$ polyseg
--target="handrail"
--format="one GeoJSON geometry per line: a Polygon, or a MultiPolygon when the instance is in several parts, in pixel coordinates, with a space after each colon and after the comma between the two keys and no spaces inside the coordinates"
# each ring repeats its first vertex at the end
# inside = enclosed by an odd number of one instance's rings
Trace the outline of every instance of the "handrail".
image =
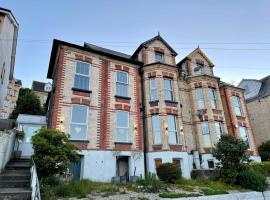
{"type": "Polygon", "coordinates": [[[40,192],[39,183],[38,177],[36,169],[36,166],[34,161],[33,158],[31,158],[32,166],[30,170],[31,174],[31,187],[32,189],[31,200],[41,200],[40,192]]]}

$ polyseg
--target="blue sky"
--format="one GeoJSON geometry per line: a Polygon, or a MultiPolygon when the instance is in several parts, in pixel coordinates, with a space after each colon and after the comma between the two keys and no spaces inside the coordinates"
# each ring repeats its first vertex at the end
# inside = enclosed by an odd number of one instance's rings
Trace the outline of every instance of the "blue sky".
{"type": "Polygon", "coordinates": [[[15,69],[15,77],[21,79],[24,87],[31,87],[32,80],[48,81],[46,78],[52,42],[55,38],[83,45],[84,41],[130,54],[137,48],[140,43],[156,35],[159,30],[161,35],[178,53],[177,62],[199,45],[215,65],[214,72],[225,81],[229,82],[233,80],[238,82],[243,78],[261,78],[270,74],[270,0],[254,0],[228,0],[224,1],[208,0],[201,1],[197,0],[162,0],[138,0],[134,1],[128,0],[42,0],[0,0],[0,7],[11,9],[20,24],[15,69]]]}

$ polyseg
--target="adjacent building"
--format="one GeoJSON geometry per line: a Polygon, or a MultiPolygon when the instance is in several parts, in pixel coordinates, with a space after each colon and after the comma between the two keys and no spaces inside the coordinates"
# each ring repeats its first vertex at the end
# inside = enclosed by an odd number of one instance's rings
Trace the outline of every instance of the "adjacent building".
{"type": "Polygon", "coordinates": [[[51,83],[46,83],[37,81],[33,81],[32,83],[32,87],[31,88],[34,94],[39,98],[40,104],[43,107],[46,103],[48,96],[49,92],[51,91],[52,87],[51,83]]]}
{"type": "Polygon", "coordinates": [[[253,79],[244,79],[239,83],[238,87],[245,89],[245,93],[244,93],[249,114],[250,121],[254,132],[255,140],[256,138],[256,143],[258,146],[263,142],[270,140],[270,122],[269,124],[270,116],[270,76],[268,76],[264,78],[259,80],[253,79]]]}
{"type": "Polygon", "coordinates": [[[22,83],[21,80],[15,79],[13,79],[9,82],[7,90],[7,94],[4,100],[4,104],[2,109],[0,111],[0,119],[8,119],[13,111],[15,109],[19,94],[20,88],[22,87],[22,83]]]}
{"type": "Polygon", "coordinates": [[[16,50],[18,33],[19,24],[18,23],[10,10],[3,8],[0,7],[0,112],[4,107],[4,103],[5,99],[8,94],[8,87],[9,83],[13,80],[13,76],[15,61],[16,50]]]}
{"type": "Polygon", "coordinates": [[[215,76],[213,71],[214,65],[198,47],[177,64],[175,58],[178,53],[159,35],[143,43],[137,48],[132,56],[86,43],[81,46],[54,39],[47,77],[52,79],[52,91],[49,96],[48,103],[48,127],[65,132],[70,135],[70,140],[76,144],[81,150],[81,160],[78,166],[76,174],[80,173],[80,178],[89,178],[96,181],[110,181],[114,177],[120,177],[128,180],[131,176],[143,176],[145,172],[156,172],[156,168],[160,163],[173,162],[180,167],[185,178],[190,178],[190,173],[193,168],[204,169],[215,168],[216,161],[212,154],[213,148],[219,139],[221,134],[230,134],[247,142],[249,146],[248,152],[254,160],[260,161],[251,127],[244,98],[244,90],[235,86],[221,82],[219,77],[215,76]]]}

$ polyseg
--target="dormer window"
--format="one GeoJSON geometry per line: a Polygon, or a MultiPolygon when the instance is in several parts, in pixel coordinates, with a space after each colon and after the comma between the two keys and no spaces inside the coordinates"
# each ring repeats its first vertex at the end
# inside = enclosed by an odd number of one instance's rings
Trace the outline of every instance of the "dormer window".
{"type": "Polygon", "coordinates": [[[164,53],[159,52],[155,52],[155,62],[164,62],[164,53]]]}

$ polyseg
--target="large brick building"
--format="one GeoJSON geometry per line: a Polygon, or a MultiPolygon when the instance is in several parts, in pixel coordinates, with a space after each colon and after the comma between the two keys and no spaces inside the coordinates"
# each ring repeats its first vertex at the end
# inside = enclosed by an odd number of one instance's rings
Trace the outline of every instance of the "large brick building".
{"type": "Polygon", "coordinates": [[[82,159],[79,165],[81,177],[99,181],[110,181],[112,177],[143,176],[145,171],[156,172],[156,166],[165,162],[176,162],[182,170],[184,177],[189,178],[192,168],[211,168],[215,166],[215,160],[210,152],[222,133],[229,133],[236,137],[244,139],[249,145],[249,152],[255,160],[259,159],[248,117],[242,89],[222,82],[213,73],[214,65],[199,48],[196,49],[176,65],[175,58],[177,54],[173,49],[162,37],[158,35],[140,45],[132,56],[86,43],[81,46],[57,40],[54,40],[47,77],[53,80],[53,88],[48,100],[49,105],[48,124],[50,128],[57,129],[69,134],[71,139],[81,150],[82,159]]]}

